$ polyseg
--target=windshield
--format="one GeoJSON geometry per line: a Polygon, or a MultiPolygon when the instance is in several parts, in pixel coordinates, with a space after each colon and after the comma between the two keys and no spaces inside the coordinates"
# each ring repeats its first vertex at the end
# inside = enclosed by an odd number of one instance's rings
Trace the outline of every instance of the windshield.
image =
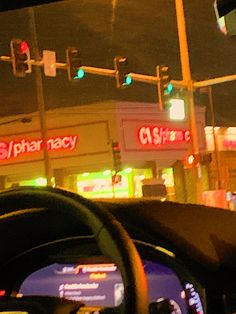
{"type": "Polygon", "coordinates": [[[68,0],[44,5],[8,11],[0,13],[1,24],[0,33],[1,82],[0,161],[1,165],[0,190],[17,186],[30,185],[48,185],[64,187],[89,198],[154,198],[185,203],[196,203],[231,209],[235,209],[236,174],[234,169],[236,164],[235,89],[236,48],[234,22],[234,11],[220,18],[213,1],[153,0],[149,1],[99,0],[68,0]]]}

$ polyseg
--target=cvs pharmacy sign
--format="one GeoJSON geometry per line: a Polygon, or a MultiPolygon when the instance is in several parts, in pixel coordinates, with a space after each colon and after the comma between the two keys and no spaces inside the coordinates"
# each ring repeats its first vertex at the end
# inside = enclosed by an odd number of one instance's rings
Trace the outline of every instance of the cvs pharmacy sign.
{"type": "MultiPolygon", "coordinates": [[[[20,140],[12,140],[9,142],[0,142],[0,160],[6,160],[13,159],[25,154],[30,153],[34,153],[39,152],[43,150],[43,139],[34,140],[30,140],[22,139],[20,140]]],[[[71,151],[75,149],[76,147],[78,136],[76,135],[69,135],[71,136],[66,136],[53,138],[49,138],[46,142],[46,149],[49,151],[54,151],[58,150],[63,149],[71,151]]]]}
{"type": "Polygon", "coordinates": [[[149,145],[159,146],[169,144],[185,143],[189,143],[191,140],[191,134],[189,130],[171,129],[173,128],[164,127],[160,127],[155,125],[153,126],[142,126],[138,131],[138,137],[139,143],[146,146],[149,145]]]}

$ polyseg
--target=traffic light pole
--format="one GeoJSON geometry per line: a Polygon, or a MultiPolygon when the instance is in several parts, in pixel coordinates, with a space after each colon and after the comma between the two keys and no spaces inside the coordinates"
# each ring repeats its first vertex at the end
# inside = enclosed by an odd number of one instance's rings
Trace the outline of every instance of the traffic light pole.
{"type": "Polygon", "coordinates": [[[161,112],[163,109],[163,101],[161,91],[161,86],[160,71],[160,66],[157,66],[156,69],[157,84],[158,98],[159,108],[161,112]]]}
{"type": "MultiPolygon", "coordinates": [[[[176,12],[178,32],[180,53],[181,65],[183,81],[184,81],[187,87],[188,104],[190,129],[192,138],[192,154],[198,154],[199,152],[198,133],[197,128],[196,115],[194,103],[194,89],[190,66],[188,44],[186,30],[185,16],[184,13],[183,0],[175,0],[176,12]]],[[[201,202],[201,171],[198,163],[193,169],[194,173],[194,177],[196,186],[196,202],[199,203],[201,202]]]]}
{"type": "Polygon", "coordinates": [[[208,93],[210,108],[211,113],[212,129],[213,138],[214,148],[215,159],[216,167],[216,173],[217,181],[216,179],[217,184],[216,187],[217,189],[221,189],[222,188],[221,169],[221,164],[219,150],[217,138],[215,128],[215,118],[213,101],[212,90],[212,86],[208,87],[208,93]]]}
{"type": "MultiPolygon", "coordinates": [[[[50,185],[52,184],[52,176],[53,176],[52,172],[51,163],[48,152],[47,147],[47,131],[46,120],[45,107],[43,87],[42,75],[41,71],[39,67],[35,67],[35,71],[36,91],[38,108],[40,121],[40,128],[41,136],[43,143],[43,155],[45,175],[47,180],[47,184],[50,185]]],[[[36,59],[40,60],[40,56],[38,47],[38,43],[36,29],[34,10],[33,8],[28,8],[29,16],[29,22],[32,40],[32,46],[34,55],[36,59]]]]}

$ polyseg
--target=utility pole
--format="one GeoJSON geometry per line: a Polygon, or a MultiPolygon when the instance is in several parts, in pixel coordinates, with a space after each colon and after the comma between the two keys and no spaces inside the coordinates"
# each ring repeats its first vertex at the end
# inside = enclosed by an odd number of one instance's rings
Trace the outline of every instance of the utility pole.
{"type": "MultiPolygon", "coordinates": [[[[44,168],[45,174],[47,181],[47,185],[52,185],[52,177],[53,177],[50,158],[48,153],[47,146],[47,132],[46,117],[44,97],[43,86],[42,75],[40,67],[34,67],[35,72],[36,90],[37,102],[39,114],[41,138],[43,142],[43,147],[42,145],[43,150],[44,168]]],[[[32,44],[32,50],[36,61],[41,59],[39,51],[37,35],[36,28],[34,8],[28,8],[29,16],[29,25],[31,34],[32,44]]]]}
{"type": "MultiPolygon", "coordinates": [[[[193,93],[194,89],[190,66],[188,44],[186,31],[186,27],[184,11],[183,0],[175,0],[176,11],[178,34],[179,39],[180,55],[181,62],[182,76],[183,80],[187,87],[188,102],[189,114],[189,121],[192,139],[192,154],[199,154],[198,132],[197,128],[196,115],[194,103],[194,95],[193,93]]],[[[201,203],[201,173],[200,166],[198,165],[193,168],[194,173],[194,177],[196,185],[196,199],[197,203],[201,203]]]]}
{"type": "Polygon", "coordinates": [[[208,92],[210,107],[211,114],[213,138],[214,146],[215,160],[216,164],[216,168],[217,184],[216,189],[220,189],[222,188],[221,171],[221,167],[219,150],[217,137],[215,129],[215,117],[212,92],[212,88],[210,85],[208,88],[208,92]]]}

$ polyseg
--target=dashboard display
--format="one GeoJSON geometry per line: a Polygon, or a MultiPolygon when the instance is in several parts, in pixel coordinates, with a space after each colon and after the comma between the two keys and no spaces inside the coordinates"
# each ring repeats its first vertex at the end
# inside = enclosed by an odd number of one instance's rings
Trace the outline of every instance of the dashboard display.
{"type": "MultiPolygon", "coordinates": [[[[36,271],[26,278],[22,284],[19,291],[19,295],[42,295],[63,297],[72,300],[82,301],[86,306],[117,306],[122,302],[124,291],[121,275],[115,264],[86,264],[81,265],[71,264],[61,264],[55,263],[36,271]]],[[[186,289],[190,284],[182,285],[176,273],[170,268],[159,263],[144,260],[143,263],[148,283],[150,303],[157,304],[158,307],[163,306],[168,306],[173,308],[172,313],[183,314],[187,314],[191,308],[192,313],[203,314],[201,303],[198,293],[194,289],[193,285],[190,285],[195,298],[195,300],[192,296],[188,297],[190,295],[186,289]]]]}

